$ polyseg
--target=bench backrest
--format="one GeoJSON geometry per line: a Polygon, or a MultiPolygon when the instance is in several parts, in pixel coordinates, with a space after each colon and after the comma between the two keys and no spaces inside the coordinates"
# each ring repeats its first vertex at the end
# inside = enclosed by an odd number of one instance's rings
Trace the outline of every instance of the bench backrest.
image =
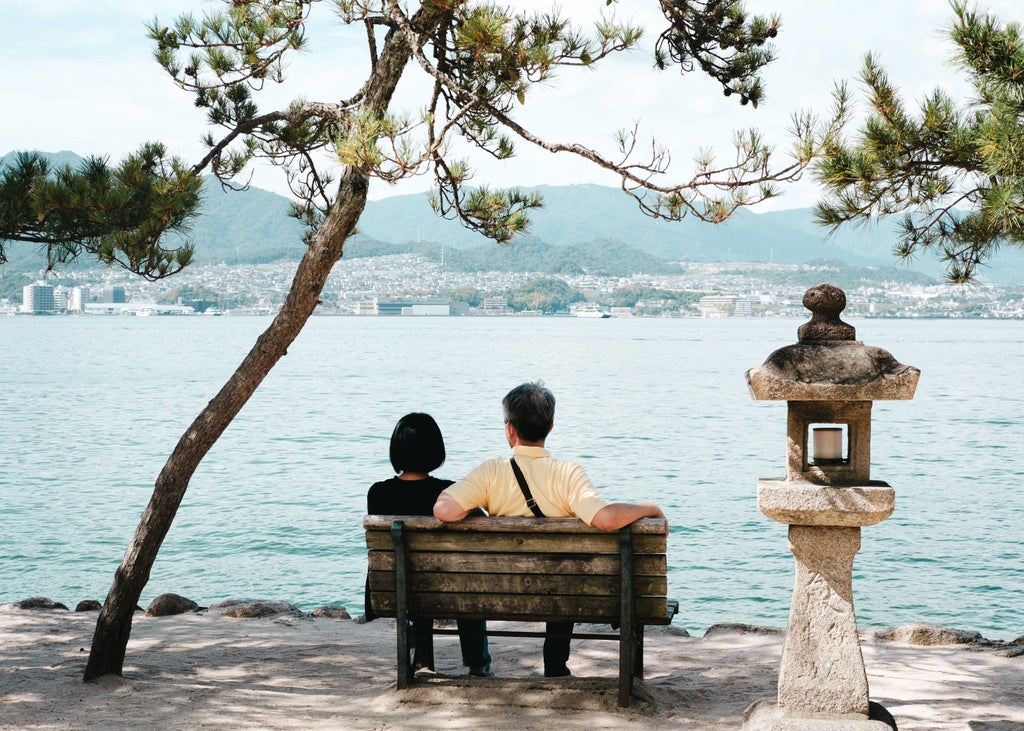
{"type": "Polygon", "coordinates": [[[401,540],[407,556],[408,573],[405,578],[410,618],[423,617],[539,621],[619,622],[622,604],[623,542],[630,544],[626,576],[632,574],[634,619],[641,624],[668,624],[666,539],[667,525],[663,519],[644,519],[627,528],[628,535],[591,528],[578,519],[477,517],[446,524],[433,518],[413,516],[365,516],[364,521],[369,562],[368,595],[373,613],[384,618],[397,616],[396,581],[395,521],[401,521],[401,540]]]}

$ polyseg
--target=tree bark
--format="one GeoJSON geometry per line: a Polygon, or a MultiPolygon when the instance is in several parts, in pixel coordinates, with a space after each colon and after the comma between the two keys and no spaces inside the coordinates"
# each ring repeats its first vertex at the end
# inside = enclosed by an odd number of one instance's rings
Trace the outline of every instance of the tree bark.
{"type": "Polygon", "coordinates": [[[86,681],[108,674],[121,674],[134,611],[163,541],[167,534],[193,474],[204,457],[297,336],[317,305],[328,275],[342,253],[344,244],[354,228],[367,200],[368,179],[361,171],[348,167],[339,186],[338,203],[333,207],[299,264],[288,296],[279,313],[220,391],[200,413],[180,439],[157,479],[154,492],[116,574],[99,616],[84,677],[86,681]]]}
{"type": "MultiPolygon", "coordinates": [[[[345,242],[354,229],[367,201],[369,178],[364,171],[348,165],[342,175],[337,198],[299,264],[286,301],[268,329],[260,337],[233,375],[184,433],[158,477],[153,494],[115,576],[98,619],[84,676],[85,682],[110,674],[121,675],[135,609],[159,551],[197,466],[297,336],[316,307],[330,271],[342,255],[345,242]]],[[[393,30],[387,36],[378,64],[373,69],[363,106],[372,116],[382,116],[390,106],[391,98],[413,51],[408,37],[393,30]]],[[[446,11],[429,4],[413,18],[413,26],[427,33],[441,21],[446,11]]]]}

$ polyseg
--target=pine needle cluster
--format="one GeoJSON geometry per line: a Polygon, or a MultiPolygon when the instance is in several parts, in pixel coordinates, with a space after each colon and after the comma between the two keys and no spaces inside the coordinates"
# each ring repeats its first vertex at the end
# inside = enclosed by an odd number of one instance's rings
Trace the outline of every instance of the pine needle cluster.
{"type": "Polygon", "coordinates": [[[874,55],[867,55],[861,75],[870,109],[860,129],[848,138],[842,134],[851,117],[850,94],[844,84],[834,92],[836,125],[824,142],[814,171],[827,192],[816,208],[817,221],[833,230],[847,223],[865,223],[879,216],[900,215],[900,237],[894,249],[898,257],[911,258],[923,252],[934,253],[945,265],[949,282],[970,283],[1003,245],[1024,246],[1024,43],[1018,23],[1003,23],[994,15],[977,13],[964,1],[951,2],[954,20],[947,31],[956,48],[955,65],[969,77],[974,97],[962,100],[938,89],[927,95],[914,110],[909,109],[874,55]]]}

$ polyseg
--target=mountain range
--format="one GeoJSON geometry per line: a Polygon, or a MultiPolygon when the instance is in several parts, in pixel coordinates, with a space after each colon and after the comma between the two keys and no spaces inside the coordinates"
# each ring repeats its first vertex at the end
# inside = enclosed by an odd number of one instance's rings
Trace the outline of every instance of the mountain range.
{"type": "MultiPolygon", "coordinates": [[[[796,264],[826,259],[856,266],[896,267],[941,279],[941,264],[926,258],[904,264],[893,257],[892,248],[896,240],[894,220],[843,229],[830,238],[814,221],[812,209],[805,208],[759,213],[743,208],[724,224],[710,225],[689,216],[678,223],[652,219],[638,210],[635,201],[618,189],[590,184],[531,187],[543,196],[544,207],[532,212],[529,233],[503,248],[454,222],[437,217],[423,194],[394,196],[368,202],[354,238],[346,245],[346,258],[412,251],[447,258],[448,263],[462,268],[548,270],[553,266],[574,266],[586,271],[628,268],[625,273],[667,271],[671,262],[745,261],[796,264]],[[560,264],[538,265],[554,256],[560,264]]],[[[288,216],[288,198],[256,187],[243,191],[225,190],[212,178],[205,183],[202,211],[189,236],[197,246],[196,264],[263,262],[300,257],[303,248],[300,223],[288,216]]],[[[986,282],[1005,285],[1024,284],[1024,252],[1004,249],[983,276],[986,282]]],[[[9,242],[7,272],[37,266],[41,256],[29,246],[9,242]]],[[[55,164],[76,164],[81,158],[70,152],[48,155],[55,164]]],[[[10,159],[10,154],[0,158],[0,168],[10,159]]]]}

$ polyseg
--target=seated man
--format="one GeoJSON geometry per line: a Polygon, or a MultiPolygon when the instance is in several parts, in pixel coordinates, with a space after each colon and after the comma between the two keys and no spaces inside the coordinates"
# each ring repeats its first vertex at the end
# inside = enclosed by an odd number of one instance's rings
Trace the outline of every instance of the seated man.
{"type": "MultiPolygon", "coordinates": [[[[664,518],[662,511],[652,503],[609,503],[601,498],[580,465],[570,461],[554,459],[544,447],[545,439],[553,427],[555,400],[551,391],[539,383],[524,383],[508,393],[503,400],[507,441],[513,452],[512,460],[499,458],[486,461],[460,481],[442,491],[434,506],[434,517],[444,521],[459,521],[478,508],[493,516],[578,517],[589,525],[605,530],[616,530],[641,518],[664,518]]],[[[544,647],[544,673],[547,678],[571,675],[567,665],[573,623],[548,622],[544,647]]]]}

